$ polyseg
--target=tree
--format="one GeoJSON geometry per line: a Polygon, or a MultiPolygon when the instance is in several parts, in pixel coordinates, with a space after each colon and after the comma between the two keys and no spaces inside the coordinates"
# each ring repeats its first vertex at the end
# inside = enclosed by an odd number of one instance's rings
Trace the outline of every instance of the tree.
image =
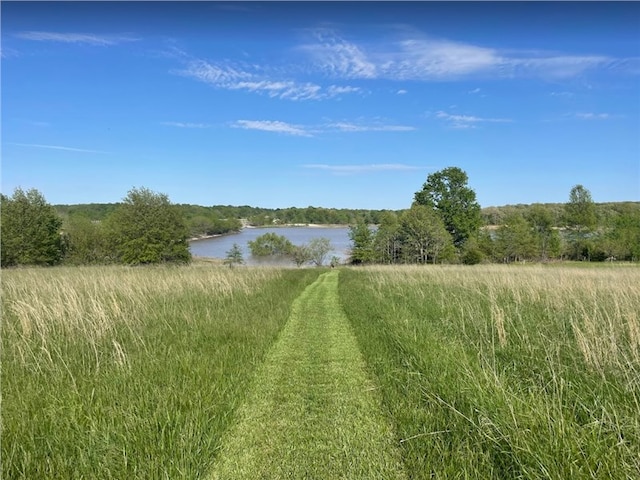
{"type": "Polygon", "coordinates": [[[568,226],[580,233],[591,230],[595,227],[597,219],[596,214],[595,204],[588,189],[581,185],[576,185],[570,190],[569,201],[565,205],[565,217],[568,226]]]}
{"type": "Polygon", "coordinates": [[[226,252],[226,257],[223,263],[231,268],[235,265],[240,265],[244,263],[244,259],[243,256],[242,251],[238,244],[234,243],[231,249],[226,252]]]}
{"type": "Polygon", "coordinates": [[[464,171],[457,167],[449,167],[429,175],[421,190],[415,193],[414,204],[427,207],[435,211],[441,218],[447,231],[451,234],[455,247],[461,247],[468,238],[477,232],[481,224],[480,206],[476,201],[475,192],[467,186],[468,176],[464,171]]]}
{"type": "Polygon", "coordinates": [[[405,261],[412,263],[426,263],[430,260],[435,264],[439,256],[452,242],[452,238],[445,228],[443,221],[434,210],[422,205],[415,205],[401,215],[400,222],[400,233],[402,244],[402,251],[405,261]]]}
{"type": "Polygon", "coordinates": [[[623,260],[629,260],[636,261],[640,260],[640,210],[630,210],[619,215],[614,222],[613,228],[609,234],[613,247],[613,251],[616,258],[623,260]]]}
{"type": "Polygon", "coordinates": [[[316,266],[322,266],[329,252],[331,252],[333,249],[329,239],[322,237],[318,238],[313,238],[308,244],[308,248],[310,259],[316,266]]]}
{"type": "Polygon", "coordinates": [[[392,212],[386,212],[382,216],[374,237],[374,251],[376,256],[375,260],[380,263],[389,264],[399,263],[401,255],[401,249],[400,226],[398,216],[392,212]]]}
{"type": "Polygon", "coordinates": [[[257,237],[255,240],[247,242],[253,256],[285,255],[289,255],[293,248],[293,244],[284,236],[278,235],[272,232],[269,232],[257,237]]]}
{"type": "Polygon", "coordinates": [[[25,192],[18,187],[11,198],[0,194],[1,212],[0,247],[1,254],[0,263],[3,267],[18,265],[52,265],[58,263],[63,255],[62,243],[60,231],[62,221],[53,207],[48,204],[42,194],[37,189],[31,189],[25,192]]]}
{"type": "Polygon", "coordinates": [[[554,221],[551,211],[545,206],[541,204],[533,204],[528,212],[528,219],[533,229],[533,231],[538,247],[539,256],[543,259],[548,259],[550,252],[550,244],[557,241],[553,238],[554,230],[552,229],[554,221]]]}
{"type": "Polygon", "coordinates": [[[572,231],[570,235],[571,254],[574,259],[585,259],[590,260],[593,243],[588,237],[588,233],[595,227],[597,220],[595,210],[595,205],[588,189],[581,185],[576,185],[570,190],[569,200],[564,209],[566,222],[568,226],[572,231]]]}
{"type": "Polygon", "coordinates": [[[109,256],[102,224],[99,222],[90,220],[87,216],[80,214],[70,216],[63,226],[64,233],[63,237],[65,246],[65,262],[72,264],[89,264],[108,263],[110,259],[109,256]]]}
{"type": "Polygon", "coordinates": [[[533,257],[535,250],[535,240],[533,236],[531,226],[520,213],[512,213],[506,219],[506,223],[499,228],[497,232],[497,243],[500,251],[505,262],[515,261],[519,261],[533,257]]]}
{"type": "Polygon", "coordinates": [[[298,267],[300,267],[311,260],[311,253],[309,250],[308,246],[304,245],[295,245],[292,249],[290,253],[291,257],[298,267]]]}
{"type": "Polygon", "coordinates": [[[177,263],[188,263],[191,259],[188,243],[189,231],[178,207],[170,203],[167,195],[154,192],[145,188],[133,188],[128,193],[123,202],[107,219],[107,232],[110,245],[113,249],[117,260],[130,265],[162,263],[166,262],[177,263]]]}
{"type": "Polygon", "coordinates": [[[367,224],[360,220],[357,224],[350,227],[349,235],[352,245],[350,260],[352,264],[364,264],[373,262],[375,260],[374,241],[374,237],[373,233],[367,224]]]}

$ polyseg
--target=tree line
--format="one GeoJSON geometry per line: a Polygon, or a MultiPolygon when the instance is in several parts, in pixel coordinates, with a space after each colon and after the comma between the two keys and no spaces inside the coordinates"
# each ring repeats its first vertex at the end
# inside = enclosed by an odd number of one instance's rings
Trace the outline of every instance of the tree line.
{"type": "MultiPolygon", "coordinates": [[[[235,206],[225,205],[202,206],[186,204],[178,204],[185,218],[193,236],[228,233],[239,230],[242,226],[241,219],[248,225],[256,226],[323,224],[350,225],[361,219],[371,224],[379,223],[381,216],[391,210],[345,209],[326,208],[310,206],[302,208],[294,207],[272,209],[248,206],[235,206]]],[[[82,215],[96,221],[104,220],[119,204],[106,204],[53,205],[62,218],[75,215],[82,215]]]]}
{"type": "Polygon", "coordinates": [[[535,204],[521,208],[506,209],[498,219],[487,220],[476,201],[475,192],[469,187],[467,174],[456,166],[429,175],[421,190],[415,193],[411,208],[400,213],[390,212],[385,214],[375,229],[362,220],[349,229],[352,245],[351,264],[381,263],[436,263],[441,262],[475,264],[485,262],[546,261],[560,259],[597,261],[612,260],[640,261],[640,204],[632,202],[608,204],[606,211],[595,204],[588,189],[581,185],[575,185],[569,193],[569,198],[560,211],[553,205],[535,204]]]}
{"type": "Polygon", "coordinates": [[[21,265],[92,264],[119,263],[133,265],[163,263],[188,263],[191,259],[188,242],[190,233],[186,220],[179,207],[171,203],[166,195],[154,192],[145,188],[135,188],[129,191],[122,203],[118,204],[100,221],[92,220],[90,216],[76,213],[63,219],[37,189],[24,190],[17,188],[11,197],[0,194],[0,266],[5,267],[21,265]]]}
{"type": "MultiPolygon", "coordinates": [[[[0,194],[0,266],[32,265],[124,263],[133,265],[168,262],[186,263],[191,260],[188,244],[189,238],[238,231],[242,226],[240,219],[250,219],[256,225],[287,223],[349,223],[352,244],[351,263],[469,263],[567,259],[596,261],[613,260],[640,261],[640,202],[595,204],[588,189],[581,185],[572,187],[567,203],[501,207],[482,210],[477,202],[475,193],[469,186],[467,173],[456,167],[450,167],[429,175],[421,190],[415,193],[411,207],[404,210],[364,210],[308,208],[260,209],[250,207],[175,205],[166,195],[143,188],[131,189],[121,203],[66,206],[50,206],[39,191],[16,189],[11,197],[0,194]]],[[[257,256],[263,255],[260,250],[278,248],[299,264],[310,263],[308,247],[277,244],[278,239],[251,246],[257,256]]]]}

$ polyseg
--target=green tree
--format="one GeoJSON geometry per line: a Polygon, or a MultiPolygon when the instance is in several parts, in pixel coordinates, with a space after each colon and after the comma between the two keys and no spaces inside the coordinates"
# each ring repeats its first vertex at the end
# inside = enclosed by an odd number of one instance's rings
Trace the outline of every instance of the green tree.
{"type": "Polygon", "coordinates": [[[394,264],[399,262],[401,257],[401,248],[402,244],[400,236],[400,224],[397,215],[393,212],[386,212],[381,216],[380,223],[375,233],[374,243],[375,261],[385,264],[394,264]]]}
{"type": "Polygon", "coordinates": [[[550,245],[553,240],[552,239],[554,231],[553,228],[554,220],[552,212],[545,206],[541,204],[535,204],[530,207],[527,217],[532,227],[534,236],[538,247],[539,256],[543,259],[548,259],[550,255],[550,245]]]}
{"type": "Polygon", "coordinates": [[[170,202],[167,195],[155,192],[143,187],[130,190],[120,206],[107,218],[107,231],[109,243],[115,254],[117,260],[123,263],[132,265],[162,263],[166,262],[175,263],[188,263],[191,259],[188,243],[189,232],[185,221],[178,207],[170,202]]]}
{"type": "Polygon", "coordinates": [[[69,217],[63,227],[64,232],[65,254],[64,262],[77,265],[82,264],[94,264],[107,263],[111,260],[108,252],[104,230],[101,222],[90,220],[85,214],[77,214],[69,217]]]}
{"type": "Polygon", "coordinates": [[[253,256],[288,255],[292,252],[293,244],[284,236],[276,234],[272,232],[269,232],[257,237],[255,240],[247,242],[253,256]]]}
{"type": "Polygon", "coordinates": [[[630,210],[619,215],[614,222],[613,228],[609,234],[612,244],[613,253],[615,257],[621,260],[629,260],[636,261],[640,260],[640,209],[630,210]]]}
{"type": "Polygon", "coordinates": [[[240,265],[244,263],[244,259],[243,256],[242,251],[238,244],[234,243],[231,249],[226,252],[226,256],[224,262],[224,264],[229,266],[231,269],[235,265],[240,265]]]}
{"type": "Polygon", "coordinates": [[[291,251],[290,255],[292,259],[298,267],[300,267],[305,264],[311,261],[311,253],[307,245],[294,245],[291,251]]]}
{"type": "Polygon", "coordinates": [[[565,205],[564,210],[566,223],[570,230],[568,235],[570,246],[570,254],[572,258],[579,260],[585,259],[590,260],[593,247],[593,242],[589,237],[589,233],[596,225],[597,219],[595,205],[588,189],[581,185],[575,185],[571,190],[569,196],[569,200],[565,205]]]}
{"type": "Polygon", "coordinates": [[[497,232],[497,240],[498,248],[505,262],[524,260],[533,257],[535,250],[535,240],[533,235],[531,226],[520,213],[512,213],[505,219],[506,223],[499,228],[497,232]]]}
{"type": "Polygon", "coordinates": [[[350,258],[351,264],[364,264],[371,263],[375,260],[374,241],[374,235],[368,225],[363,221],[359,221],[357,224],[350,227],[349,235],[352,245],[350,258]]]}
{"type": "Polygon", "coordinates": [[[402,244],[402,251],[405,261],[412,263],[427,263],[431,260],[435,265],[440,255],[452,242],[451,235],[448,233],[442,220],[433,209],[422,205],[415,205],[403,213],[400,219],[400,233],[402,244]]]}
{"type": "Polygon", "coordinates": [[[31,189],[25,192],[18,187],[11,198],[0,194],[0,211],[1,215],[0,242],[0,264],[4,267],[18,265],[53,265],[59,262],[63,255],[63,247],[60,230],[62,223],[54,208],[47,203],[43,195],[37,189],[31,189]]]}
{"type": "Polygon", "coordinates": [[[317,266],[322,266],[329,252],[333,251],[333,248],[328,238],[321,237],[317,238],[314,238],[310,240],[307,247],[309,252],[310,260],[317,266]]]}
{"type": "Polygon", "coordinates": [[[425,206],[435,211],[443,221],[446,229],[452,236],[454,245],[459,248],[463,245],[466,240],[477,232],[481,224],[481,218],[480,207],[476,200],[475,192],[467,186],[468,176],[464,171],[457,167],[449,167],[429,175],[421,190],[415,193],[414,204],[425,206]]]}
{"type": "Polygon", "coordinates": [[[593,229],[596,225],[597,221],[595,204],[588,189],[581,185],[576,185],[570,190],[569,200],[565,205],[565,217],[568,227],[580,233],[593,229]]]}

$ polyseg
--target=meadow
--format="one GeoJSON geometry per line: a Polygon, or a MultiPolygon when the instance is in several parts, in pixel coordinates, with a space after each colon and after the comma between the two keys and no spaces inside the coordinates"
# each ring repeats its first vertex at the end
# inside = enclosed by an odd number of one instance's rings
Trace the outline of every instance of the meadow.
{"type": "Polygon", "coordinates": [[[2,478],[47,478],[156,479],[200,478],[210,470],[224,432],[243,399],[252,374],[286,322],[293,299],[319,275],[315,270],[233,269],[204,265],[185,267],[95,267],[4,270],[2,276],[2,478]]]}
{"type": "Polygon", "coordinates": [[[344,310],[350,319],[369,369],[378,383],[387,414],[393,419],[403,460],[411,478],[567,478],[640,479],[640,271],[637,267],[591,268],[544,266],[490,266],[471,268],[461,266],[351,269],[341,272],[340,292],[344,310]]]}
{"type": "Polygon", "coordinates": [[[640,478],[640,269],[635,266],[578,267],[569,265],[389,266],[342,268],[319,284],[326,269],[230,268],[203,263],[184,267],[92,267],[3,270],[2,275],[2,478],[204,478],[227,470],[235,451],[245,451],[242,438],[256,439],[253,423],[239,419],[269,412],[265,398],[275,392],[295,406],[298,418],[286,420],[287,409],[281,407],[278,451],[286,452],[298,472],[310,472],[297,462],[314,461],[318,471],[331,472],[331,462],[307,456],[295,439],[335,444],[332,455],[351,454],[330,436],[356,440],[364,451],[362,425],[390,436],[389,462],[391,478],[640,478]],[[325,414],[337,400],[353,395],[354,403],[345,403],[341,415],[354,410],[353,427],[325,414]],[[364,411],[375,417],[373,424],[362,417],[364,411]],[[225,464],[215,464],[225,451],[225,464]]]}

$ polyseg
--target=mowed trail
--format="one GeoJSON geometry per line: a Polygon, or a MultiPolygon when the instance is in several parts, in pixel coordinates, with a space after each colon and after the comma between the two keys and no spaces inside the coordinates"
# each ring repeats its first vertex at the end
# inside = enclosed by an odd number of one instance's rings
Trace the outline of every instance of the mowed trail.
{"type": "Polygon", "coordinates": [[[364,363],[355,338],[339,303],[338,294],[338,271],[331,271],[322,275],[293,302],[291,316],[280,337],[269,353],[244,404],[239,408],[238,423],[227,432],[223,446],[212,473],[214,479],[405,479],[399,455],[393,442],[392,431],[382,412],[373,386],[367,377],[364,363]]]}

